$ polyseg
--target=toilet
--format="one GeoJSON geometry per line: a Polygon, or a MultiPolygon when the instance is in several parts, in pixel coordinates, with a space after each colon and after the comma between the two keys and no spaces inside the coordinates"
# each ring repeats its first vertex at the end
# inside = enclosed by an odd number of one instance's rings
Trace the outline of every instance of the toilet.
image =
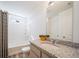
{"type": "Polygon", "coordinates": [[[30,47],[29,46],[27,47],[23,47],[21,50],[23,54],[23,58],[28,57],[30,53],[30,47]]]}

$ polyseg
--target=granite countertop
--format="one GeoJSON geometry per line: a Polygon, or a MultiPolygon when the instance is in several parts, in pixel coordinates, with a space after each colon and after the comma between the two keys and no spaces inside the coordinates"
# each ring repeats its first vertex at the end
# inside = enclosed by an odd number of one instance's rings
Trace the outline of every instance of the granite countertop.
{"type": "Polygon", "coordinates": [[[65,45],[57,44],[54,45],[50,43],[47,41],[42,42],[38,40],[35,40],[31,41],[31,43],[38,47],[42,50],[43,50],[47,51],[45,52],[48,53],[53,56],[54,55],[59,58],[78,58],[79,56],[79,49],[78,49],[71,47],[65,45]],[[44,45],[44,43],[45,43],[45,44],[44,45]]]}

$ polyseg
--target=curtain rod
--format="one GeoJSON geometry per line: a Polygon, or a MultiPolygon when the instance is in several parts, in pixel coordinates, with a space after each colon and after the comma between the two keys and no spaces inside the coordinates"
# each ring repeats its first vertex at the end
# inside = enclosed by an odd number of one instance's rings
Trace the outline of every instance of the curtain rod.
{"type": "Polygon", "coordinates": [[[9,14],[7,15],[12,15],[16,16],[27,19],[27,18],[20,15],[17,15],[11,12],[6,11],[2,9],[0,9],[0,11],[7,12],[9,14]]]}
{"type": "Polygon", "coordinates": [[[8,15],[12,15],[17,16],[22,18],[26,18],[27,17],[23,17],[19,15],[18,15],[8,12],[8,15]]]}

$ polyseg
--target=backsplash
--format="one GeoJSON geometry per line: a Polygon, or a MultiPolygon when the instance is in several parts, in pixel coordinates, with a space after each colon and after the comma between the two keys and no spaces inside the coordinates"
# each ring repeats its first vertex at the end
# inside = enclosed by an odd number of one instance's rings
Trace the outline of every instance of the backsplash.
{"type": "Polygon", "coordinates": [[[68,41],[61,40],[57,39],[52,39],[57,41],[56,42],[56,43],[69,46],[75,48],[79,48],[79,43],[76,43],[68,41]]]}

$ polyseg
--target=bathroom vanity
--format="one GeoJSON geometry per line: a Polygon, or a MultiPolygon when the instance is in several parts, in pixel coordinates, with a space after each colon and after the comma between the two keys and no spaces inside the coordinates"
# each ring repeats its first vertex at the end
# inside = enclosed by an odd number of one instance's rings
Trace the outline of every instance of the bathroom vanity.
{"type": "Polygon", "coordinates": [[[38,58],[51,58],[56,56],[53,56],[46,51],[35,45],[36,44],[31,43],[31,50],[37,57],[38,58]]]}
{"type": "Polygon", "coordinates": [[[64,45],[60,44],[55,44],[54,46],[51,42],[47,41],[42,42],[38,40],[33,40],[35,41],[31,41],[31,50],[37,57],[42,58],[72,58],[79,57],[79,49],[78,49],[64,45]]]}

